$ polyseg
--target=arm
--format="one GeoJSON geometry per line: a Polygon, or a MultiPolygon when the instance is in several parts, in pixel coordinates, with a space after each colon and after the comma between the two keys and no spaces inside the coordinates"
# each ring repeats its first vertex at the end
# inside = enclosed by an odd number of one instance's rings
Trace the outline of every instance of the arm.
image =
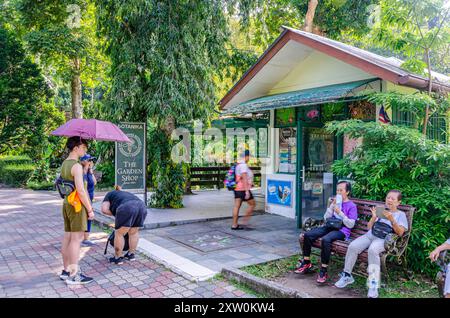
{"type": "Polygon", "coordinates": [[[97,183],[97,181],[95,176],[93,172],[93,163],[91,163],[90,169],[90,173],[92,174],[93,181],[95,186],[97,183]]]}
{"type": "Polygon", "coordinates": [[[371,210],[372,216],[370,220],[367,225],[367,227],[369,230],[372,229],[372,228],[374,224],[377,220],[376,212],[376,208],[374,206],[371,210]]]}
{"type": "Polygon", "coordinates": [[[79,164],[75,164],[72,168],[71,172],[74,177],[75,185],[77,192],[83,206],[87,209],[90,220],[94,218],[94,214],[92,206],[84,185],[83,174],[83,170],[81,165],[79,164]]]}
{"type": "Polygon", "coordinates": [[[391,212],[387,211],[384,211],[383,213],[384,215],[391,223],[395,233],[396,234],[401,237],[405,233],[406,229],[402,226],[397,223],[394,218],[391,212]]]}
{"type": "Polygon", "coordinates": [[[326,219],[332,217],[333,215],[333,210],[334,204],[332,203],[327,209],[324,215],[324,219],[326,222],[326,219]]]}
{"type": "Polygon", "coordinates": [[[101,212],[106,215],[113,216],[112,212],[110,210],[110,202],[108,201],[104,201],[102,204],[101,208],[101,212]]]}
{"type": "Polygon", "coordinates": [[[446,242],[439,246],[433,251],[430,253],[429,257],[432,261],[436,261],[438,259],[439,255],[442,251],[449,250],[450,250],[450,244],[446,242]]]}

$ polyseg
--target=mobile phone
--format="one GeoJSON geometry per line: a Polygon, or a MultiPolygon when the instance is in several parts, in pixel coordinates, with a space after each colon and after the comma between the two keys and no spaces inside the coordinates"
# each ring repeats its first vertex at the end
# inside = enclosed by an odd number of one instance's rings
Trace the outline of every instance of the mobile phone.
{"type": "Polygon", "coordinates": [[[338,194],[336,196],[336,204],[341,210],[342,208],[342,204],[343,200],[342,195],[338,194]]]}
{"type": "Polygon", "coordinates": [[[385,218],[384,214],[382,213],[384,212],[386,208],[383,206],[376,206],[376,214],[378,218],[385,218]]]}

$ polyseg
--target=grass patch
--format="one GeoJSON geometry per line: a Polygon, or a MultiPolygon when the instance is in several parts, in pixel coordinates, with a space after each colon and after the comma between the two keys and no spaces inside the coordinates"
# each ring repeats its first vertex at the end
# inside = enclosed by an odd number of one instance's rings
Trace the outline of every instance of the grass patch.
{"type": "MultiPolygon", "coordinates": [[[[382,285],[379,291],[379,298],[438,298],[439,296],[436,284],[431,280],[423,275],[415,274],[414,278],[410,279],[405,278],[402,270],[388,264],[389,276],[388,280],[382,277],[382,285]]],[[[240,269],[255,276],[269,280],[275,281],[279,278],[283,277],[288,273],[293,271],[299,257],[298,254],[290,257],[269,262],[245,267],[240,269]]],[[[330,281],[334,282],[338,280],[343,267],[344,258],[334,256],[328,270],[330,281]]],[[[348,287],[352,289],[357,294],[365,298],[367,294],[367,278],[362,275],[354,274],[355,283],[348,287]]],[[[314,269],[318,272],[318,265],[321,258],[313,254],[310,258],[315,265],[314,269]]],[[[365,271],[365,267],[360,269],[365,271]]],[[[359,263],[355,267],[356,270],[359,263]]]]}

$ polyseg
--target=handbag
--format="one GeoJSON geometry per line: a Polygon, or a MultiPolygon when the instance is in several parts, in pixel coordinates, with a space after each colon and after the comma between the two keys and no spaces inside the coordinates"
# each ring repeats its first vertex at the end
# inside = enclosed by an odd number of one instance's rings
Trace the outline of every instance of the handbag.
{"type": "Polygon", "coordinates": [[[326,227],[335,230],[339,230],[342,228],[343,224],[343,220],[333,216],[334,217],[327,218],[325,223],[326,227]]]}
{"type": "Polygon", "coordinates": [[[377,221],[376,221],[373,226],[372,229],[372,234],[377,237],[383,239],[385,239],[388,234],[393,233],[393,227],[388,224],[383,222],[377,221]]]}

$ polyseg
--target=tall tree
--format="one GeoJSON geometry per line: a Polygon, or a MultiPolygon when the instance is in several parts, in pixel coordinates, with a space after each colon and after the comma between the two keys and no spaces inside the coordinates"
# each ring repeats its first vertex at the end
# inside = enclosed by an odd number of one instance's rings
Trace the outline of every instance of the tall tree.
{"type": "Polygon", "coordinates": [[[48,101],[52,94],[38,67],[25,52],[20,41],[0,24],[0,143],[0,154],[14,150],[18,150],[30,154],[32,158],[39,159],[48,135],[51,129],[55,129],[57,125],[62,123],[64,117],[48,101]]]}
{"type": "Polygon", "coordinates": [[[219,0],[198,1],[190,0],[171,1],[141,0],[121,1],[97,0],[98,15],[100,30],[107,40],[107,52],[111,58],[112,66],[112,85],[109,96],[110,102],[110,110],[117,119],[138,120],[148,119],[158,127],[149,144],[160,157],[156,159],[159,166],[157,180],[158,187],[152,199],[153,205],[163,207],[180,207],[183,190],[181,174],[181,165],[172,162],[170,156],[171,144],[170,137],[177,124],[195,119],[207,119],[216,104],[214,77],[220,77],[227,56],[226,43],[229,36],[228,22],[225,16],[224,2],[219,0]]]}
{"type": "Polygon", "coordinates": [[[32,53],[36,55],[37,60],[49,74],[54,73],[58,80],[70,84],[72,117],[79,118],[83,117],[82,102],[82,81],[88,84],[92,74],[99,75],[99,66],[104,62],[98,55],[98,49],[97,45],[101,45],[95,35],[95,9],[91,0],[12,0],[20,14],[20,24],[23,29],[24,37],[32,53]]]}
{"type": "MultiPolygon", "coordinates": [[[[408,58],[402,66],[428,78],[428,95],[432,96],[432,83],[440,79],[434,78],[431,71],[433,67],[431,57],[433,53],[441,51],[448,52],[450,40],[450,7],[447,1],[443,0],[382,0],[380,8],[380,18],[378,23],[374,25],[370,37],[374,43],[390,49],[395,52],[401,53],[408,58]]],[[[432,105],[427,104],[425,108],[425,113],[422,124],[422,133],[426,136],[429,117],[432,115],[433,109],[432,105]]],[[[436,110],[440,108],[434,108],[436,110]]]]}

